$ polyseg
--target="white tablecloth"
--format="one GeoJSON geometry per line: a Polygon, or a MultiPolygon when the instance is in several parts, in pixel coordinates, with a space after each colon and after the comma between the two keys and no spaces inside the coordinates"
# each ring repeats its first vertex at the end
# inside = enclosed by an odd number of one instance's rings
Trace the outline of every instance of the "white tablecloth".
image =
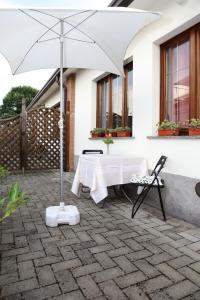
{"type": "Polygon", "coordinates": [[[104,199],[104,198],[108,196],[108,192],[107,187],[109,186],[130,183],[130,180],[133,175],[148,175],[148,170],[147,163],[146,159],[137,157],[118,155],[85,154],[80,156],[79,159],[71,191],[78,196],[80,196],[80,190],[81,184],[90,188],[90,194],[94,201],[97,203],[104,199]]]}

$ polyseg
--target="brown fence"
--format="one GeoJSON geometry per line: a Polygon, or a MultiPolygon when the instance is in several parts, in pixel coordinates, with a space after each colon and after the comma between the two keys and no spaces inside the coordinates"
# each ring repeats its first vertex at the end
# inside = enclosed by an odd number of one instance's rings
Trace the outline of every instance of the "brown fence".
{"type": "Polygon", "coordinates": [[[21,115],[10,119],[0,120],[0,164],[6,167],[10,170],[18,170],[22,169],[27,170],[36,170],[55,169],[59,168],[59,157],[60,153],[59,146],[59,129],[58,125],[59,117],[59,111],[54,108],[42,108],[33,109],[27,112],[23,108],[21,115]]]}

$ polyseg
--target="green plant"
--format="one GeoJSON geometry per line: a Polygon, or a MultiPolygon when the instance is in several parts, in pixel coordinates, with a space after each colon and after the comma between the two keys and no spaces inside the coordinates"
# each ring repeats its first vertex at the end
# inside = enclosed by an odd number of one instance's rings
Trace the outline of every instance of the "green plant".
{"type": "Polygon", "coordinates": [[[0,165],[0,181],[2,181],[8,174],[8,170],[4,167],[0,165]]]}
{"type": "Polygon", "coordinates": [[[112,129],[114,128],[107,128],[107,130],[105,130],[109,133],[113,133],[116,132],[116,128],[112,129]]]}
{"type": "Polygon", "coordinates": [[[189,122],[188,126],[191,128],[199,128],[200,130],[200,118],[194,119],[196,118],[192,118],[189,122]]]}
{"type": "Polygon", "coordinates": [[[116,132],[131,132],[132,131],[130,127],[117,127],[116,130],[116,132]]]}
{"type": "Polygon", "coordinates": [[[179,127],[179,123],[178,125],[177,123],[172,121],[164,120],[160,125],[159,123],[157,124],[158,128],[159,129],[164,130],[162,129],[166,130],[165,129],[171,130],[175,130],[179,127]]]}
{"type": "Polygon", "coordinates": [[[114,142],[112,138],[112,135],[111,137],[110,135],[106,137],[103,141],[104,143],[108,145],[109,144],[113,144],[114,142]]]}
{"type": "Polygon", "coordinates": [[[91,133],[98,134],[105,133],[105,129],[101,128],[93,128],[91,131],[91,133]]]}
{"type": "Polygon", "coordinates": [[[13,213],[20,207],[27,203],[31,198],[24,192],[23,193],[18,182],[14,183],[13,183],[10,188],[7,196],[3,198],[0,198],[0,213],[1,213],[0,217],[0,221],[1,221],[8,217],[13,213]]]}

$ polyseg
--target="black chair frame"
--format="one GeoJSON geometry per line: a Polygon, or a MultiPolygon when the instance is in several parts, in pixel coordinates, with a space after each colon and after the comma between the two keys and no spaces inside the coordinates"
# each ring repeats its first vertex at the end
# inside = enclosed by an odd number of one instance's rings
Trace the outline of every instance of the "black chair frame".
{"type": "Polygon", "coordinates": [[[134,218],[134,217],[151,189],[152,188],[157,188],[160,204],[163,216],[164,221],[166,221],[166,217],[164,207],[162,198],[161,189],[162,188],[164,187],[164,182],[162,179],[162,185],[160,185],[158,177],[159,174],[163,168],[167,159],[167,157],[165,156],[161,156],[156,165],[154,169],[151,174],[151,176],[155,176],[154,177],[151,183],[152,184],[143,183],[145,184],[137,183],[131,183],[133,184],[139,187],[139,186],[143,187],[143,188],[142,192],[138,195],[134,203],[133,202],[133,201],[127,194],[123,186],[121,186],[121,190],[123,194],[129,201],[133,203],[133,205],[131,217],[134,218]]]}

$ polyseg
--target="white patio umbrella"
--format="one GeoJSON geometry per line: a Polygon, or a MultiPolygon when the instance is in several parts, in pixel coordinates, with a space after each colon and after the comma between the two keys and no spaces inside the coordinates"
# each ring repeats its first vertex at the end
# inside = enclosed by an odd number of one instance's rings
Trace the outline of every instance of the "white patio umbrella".
{"type": "Polygon", "coordinates": [[[63,98],[63,67],[68,68],[84,68],[108,71],[116,74],[123,75],[123,62],[126,50],[134,35],[143,27],[153,21],[159,18],[159,13],[137,10],[126,8],[109,8],[101,10],[81,9],[22,9],[0,9],[0,51],[9,63],[13,74],[17,74],[37,69],[56,68],[60,68],[60,119],[59,123],[60,129],[60,202],[63,203],[63,98]]]}

